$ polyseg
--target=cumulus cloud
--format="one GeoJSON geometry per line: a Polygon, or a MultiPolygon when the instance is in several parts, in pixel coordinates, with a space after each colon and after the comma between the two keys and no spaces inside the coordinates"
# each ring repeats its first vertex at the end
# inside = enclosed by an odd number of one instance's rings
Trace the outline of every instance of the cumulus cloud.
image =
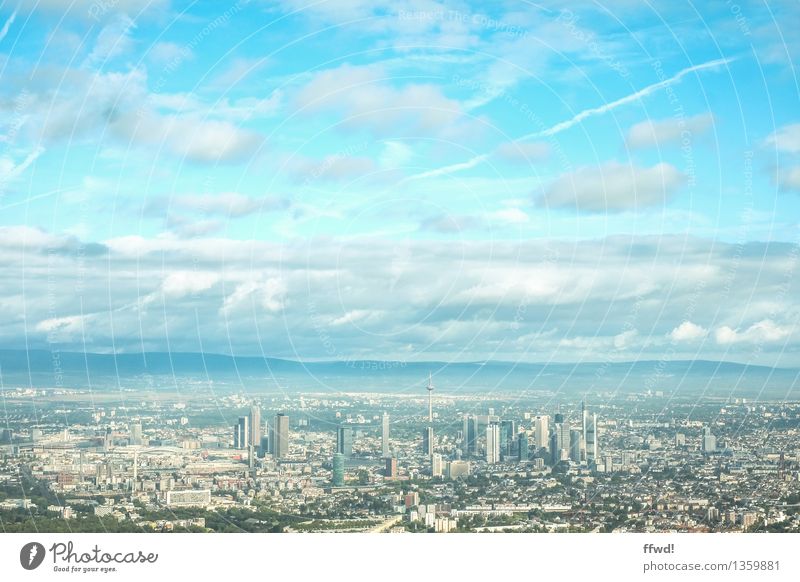
{"type": "Polygon", "coordinates": [[[753,324],[744,330],[734,329],[728,326],[721,326],[715,332],[715,338],[718,343],[724,345],[744,343],[744,344],[772,343],[783,342],[793,334],[795,327],[794,325],[780,325],[770,319],[766,319],[753,324]]]}
{"type": "Polygon", "coordinates": [[[562,175],[547,187],[544,193],[537,201],[540,206],[554,208],[574,208],[579,211],[592,212],[618,212],[662,205],[669,201],[686,181],[686,176],[673,166],[667,163],[660,163],[648,168],[614,162],[608,162],[598,167],[585,167],[568,174],[562,175]]]}
{"type": "Polygon", "coordinates": [[[393,86],[388,75],[379,66],[354,66],[346,64],[337,68],[317,73],[312,79],[297,95],[296,102],[299,109],[305,113],[333,112],[341,121],[341,127],[358,130],[367,130],[379,136],[396,135],[400,133],[415,135],[430,135],[454,130],[457,122],[464,116],[461,106],[457,101],[445,97],[438,86],[423,84],[408,84],[398,87],[393,86]]]}
{"type": "Polygon", "coordinates": [[[157,152],[164,152],[196,162],[236,162],[247,160],[257,152],[263,142],[262,135],[228,121],[237,118],[236,109],[246,106],[240,103],[222,102],[219,115],[190,96],[154,96],[148,92],[147,73],[142,67],[123,72],[92,72],[80,69],[51,69],[44,67],[34,72],[33,82],[41,86],[39,90],[30,93],[26,105],[25,137],[36,143],[69,142],[74,145],[84,140],[95,140],[99,137],[125,147],[136,146],[157,152]],[[165,104],[179,110],[164,111],[165,104]]]}
{"type": "Polygon", "coordinates": [[[112,21],[104,26],[98,35],[93,48],[83,65],[92,67],[101,66],[119,56],[128,52],[133,45],[131,33],[135,28],[135,24],[131,18],[123,13],[114,17],[112,21]]]}
{"type": "Polygon", "coordinates": [[[779,152],[795,154],[800,153],[800,123],[796,123],[783,126],[775,131],[764,140],[764,144],[769,147],[773,147],[779,152]]]}
{"type": "Polygon", "coordinates": [[[704,133],[713,126],[714,119],[712,114],[706,113],[682,119],[671,118],[660,120],[647,120],[636,124],[629,129],[626,139],[627,146],[634,149],[653,148],[662,148],[668,145],[679,143],[686,139],[691,140],[693,136],[704,133]]]}
{"type": "Polygon", "coordinates": [[[785,279],[787,261],[794,251],[790,244],[749,243],[744,246],[677,236],[607,238],[587,241],[543,240],[476,242],[464,238],[396,241],[376,238],[346,237],[284,243],[233,239],[126,236],[102,242],[103,253],[87,253],[88,244],[67,236],[25,227],[0,227],[0,346],[10,347],[27,334],[31,347],[43,347],[56,336],[62,349],[83,349],[84,336],[90,351],[151,349],[206,350],[307,358],[326,357],[325,337],[336,344],[338,353],[376,357],[431,358],[430,349],[443,358],[484,359],[488,357],[526,360],[604,358],[610,350],[621,358],[659,358],[669,348],[673,357],[746,359],[748,346],[763,340],[762,362],[794,357],[800,347],[793,327],[800,312],[798,281],[785,279]],[[688,301],[709,316],[703,327],[683,319],[688,301]],[[692,345],[690,338],[701,339],[706,327],[715,341],[692,345]],[[730,321],[760,322],[737,330],[730,321]]]}
{"type": "Polygon", "coordinates": [[[705,328],[690,321],[685,321],[672,330],[669,335],[670,339],[675,342],[689,342],[698,340],[704,338],[708,335],[708,330],[705,328]]]}

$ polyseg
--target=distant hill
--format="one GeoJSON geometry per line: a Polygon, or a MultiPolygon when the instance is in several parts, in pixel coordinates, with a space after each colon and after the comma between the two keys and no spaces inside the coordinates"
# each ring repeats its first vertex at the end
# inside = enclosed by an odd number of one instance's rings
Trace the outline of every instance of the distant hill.
{"type": "Polygon", "coordinates": [[[89,385],[99,387],[120,382],[137,384],[133,380],[149,376],[202,379],[243,385],[245,379],[259,378],[279,386],[303,390],[325,387],[341,390],[413,390],[427,382],[428,372],[433,373],[436,386],[445,389],[484,390],[508,390],[537,389],[557,391],[620,390],[624,392],[645,390],[733,392],[754,395],[788,396],[799,388],[800,370],[710,361],[661,361],[568,363],[461,362],[457,363],[376,361],[371,360],[304,362],[284,359],[212,354],[154,352],[126,354],[104,354],[46,351],[0,350],[0,369],[6,384],[26,384],[29,377],[36,386],[68,385],[79,387],[89,385]]]}

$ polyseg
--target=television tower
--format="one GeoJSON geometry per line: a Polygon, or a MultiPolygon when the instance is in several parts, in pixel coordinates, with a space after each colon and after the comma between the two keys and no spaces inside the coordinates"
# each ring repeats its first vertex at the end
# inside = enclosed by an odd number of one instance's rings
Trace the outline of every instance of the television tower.
{"type": "Polygon", "coordinates": [[[433,420],[432,413],[432,394],[434,389],[434,385],[432,383],[432,375],[429,371],[429,381],[427,387],[429,404],[429,408],[428,419],[429,424],[432,424],[433,420]]]}

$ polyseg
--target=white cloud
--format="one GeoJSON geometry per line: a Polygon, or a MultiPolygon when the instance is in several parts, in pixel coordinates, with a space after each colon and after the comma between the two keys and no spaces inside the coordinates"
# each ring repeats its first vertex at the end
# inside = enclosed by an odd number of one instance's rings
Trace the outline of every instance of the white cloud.
{"type": "Polygon", "coordinates": [[[689,342],[701,339],[708,335],[708,330],[705,328],[690,321],[685,321],[670,332],[669,336],[672,341],[679,342],[689,342]]]}
{"type": "Polygon", "coordinates": [[[608,162],[600,166],[582,168],[570,174],[563,175],[550,184],[538,201],[541,206],[556,208],[574,208],[579,211],[592,212],[618,212],[662,205],[669,201],[676,192],[686,182],[686,176],[670,164],[660,163],[648,168],[638,167],[632,164],[623,164],[616,162],[608,162]]]}
{"type": "Polygon", "coordinates": [[[580,242],[541,239],[518,241],[496,240],[489,245],[459,237],[403,241],[358,237],[324,238],[283,243],[222,238],[122,237],[91,246],[71,237],[26,227],[0,227],[0,297],[5,308],[0,313],[0,346],[12,345],[27,332],[31,347],[46,345],[49,333],[58,333],[63,349],[82,349],[84,333],[89,350],[164,348],[168,337],[172,349],[192,350],[227,351],[301,357],[326,357],[319,324],[341,353],[383,357],[402,354],[421,360],[430,355],[424,351],[405,352],[407,346],[432,347],[445,357],[485,359],[496,348],[504,358],[527,360],[588,358],[601,362],[611,349],[621,358],[660,358],[668,348],[672,358],[735,359],[753,343],[763,342],[761,363],[786,358],[786,365],[795,365],[800,342],[794,327],[800,313],[800,281],[784,277],[791,245],[772,243],[735,244],[676,236],[641,237],[621,236],[580,242]],[[704,314],[704,328],[683,318],[689,303],[704,314]],[[760,322],[737,330],[730,321],[760,322]],[[701,341],[706,327],[715,341],[701,341]],[[84,315],[75,290],[80,287],[84,315]],[[533,344],[516,340],[539,337],[533,344]]]}
{"type": "Polygon", "coordinates": [[[784,191],[795,191],[800,192],[800,166],[795,166],[786,168],[778,172],[778,176],[777,179],[779,187],[784,191]]]}
{"type": "Polygon", "coordinates": [[[162,288],[164,295],[173,298],[181,298],[187,295],[203,292],[209,289],[219,282],[220,278],[218,274],[214,273],[194,271],[180,271],[169,274],[163,281],[162,288]]]}
{"type": "Polygon", "coordinates": [[[462,108],[457,101],[445,97],[438,86],[423,84],[409,84],[399,87],[392,86],[390,77],[378,66],[354,66],[345,64],[337,68],[317,73],[296,97],[297,106],[305,113],[334,112],[344,128],[370,131],[379,136],[405,134],[416,136],[453,132],[463,116],[462,108]]]}
{"type": "Polygon", "coordinates": [[[741,343],[746,344],[773,343],[782,342],[788,338],[794,333],[795,325],[780,325],[769,319],[765,319],[752,325],[743,331],[726,326],[719,327],[715,332],[715,338],[718,344],[724,345],[741,343]]]}
{"type": "Polygon", "coordinates": [[[800,152],[800,123],[786,125],[778,129],[764,140],[764,144],[769,147],[773,147],[779,152],[795,154],[800,152]]]}
{"type": "Polygon", "coordinates": [[[627,146],[635,149],[648,148],[662,148],[670,144],[677,144],[686,139],[690,140],[695,136],[703,133],[712,127],[714,120],[713,115],[709,113],[681,119],[671,118],[660,120],[647,120],[636,124],[629,129],[626,139],[627,146]]]}
{"type": "Polygon", "coordinates": [[[15,20],[17,15],[17,11],[15,10],[0,29],[0,41],[2,41],[8,33],[15,20]]]}
{"type": "Polygon", "coordinates": [[[132,19],[124,14],[119,14],[108,24],[103,27],[98,35],[91,53],[84,64],[90,67],[102,66],[117,57],[130,51],[133,42],[130,36],[132,31],[136,26],[132,19]]]}

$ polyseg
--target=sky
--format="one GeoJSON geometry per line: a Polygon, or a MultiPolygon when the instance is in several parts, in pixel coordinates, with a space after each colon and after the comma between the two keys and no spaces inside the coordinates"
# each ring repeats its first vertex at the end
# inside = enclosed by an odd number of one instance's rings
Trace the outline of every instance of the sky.
{"type": "Polygon", "coordinates": [[[800,58],[800,5],[793,1],[637,2],[481,2],[402,0],[183,2],[176,0],[0,0],[0,348],[96,352],[191,351],[315,360],[339,359],[560,362],[701,359],[800,367],[800,85],[795,64],[800,58]]]}

